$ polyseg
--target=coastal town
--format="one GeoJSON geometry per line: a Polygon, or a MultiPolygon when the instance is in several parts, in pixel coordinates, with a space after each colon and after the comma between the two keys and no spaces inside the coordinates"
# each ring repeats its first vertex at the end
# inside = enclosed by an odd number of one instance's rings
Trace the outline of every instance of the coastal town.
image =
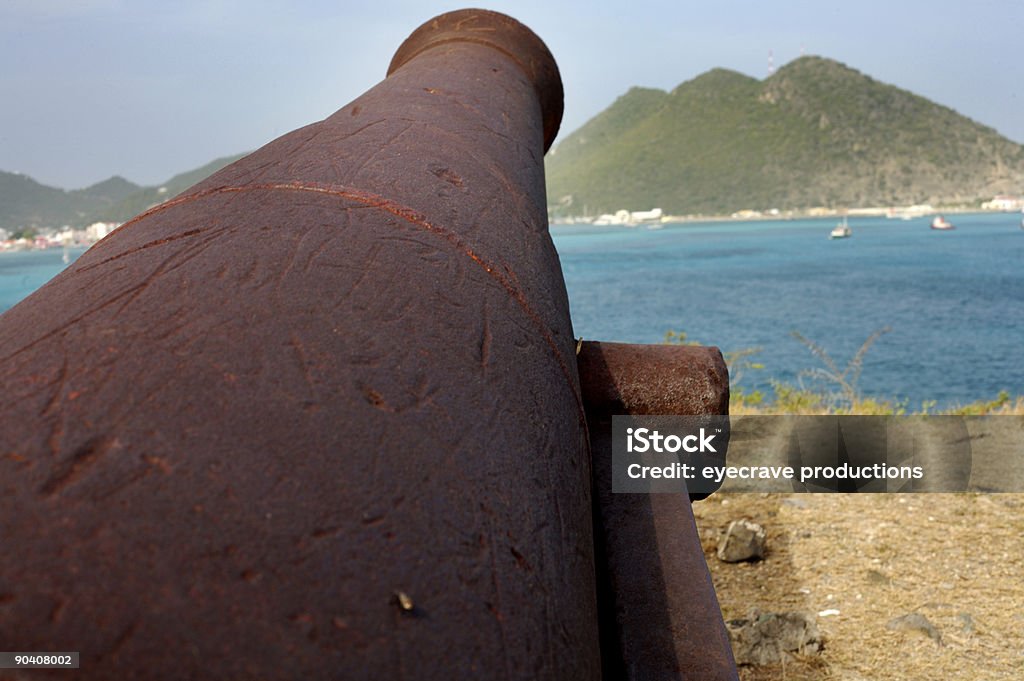
{"type": "Polygon", "coordinates": [[[549,222],[554,225],[582,225],[632,227],[646,226],[653,229],[667,223],[681,223],[699,221],[735,220],[740,221],[767,220],[783,220],[845,216],[854,217],[881,217],[906,220],[944,213],[983,212],[1024,212],[1024,196],[999,195],[973,206],[947,206],[937,207],[930,204],[918,204],[903,206],[880,206],[843,209],[827,207],[816,207],[799,210],[782,210],[775,208],[765,210],[747,209],[738,210],[726,215],[669,215],[660,208],[637,211],[621,209],[613,213],[577,216],[565,215],[556,207],[549,211],[549,222]]]}
{"type": "Polygon", "coordinates": [[[121,225],[111,222],[96,222],[83,228],[74,229],[69,226],[57,228],[23,228],[13,231],[0,228],[0,252],[10,251],[41,250],[55,248],[88,247],[95,243],[121,225]]]}
{"type": "MultiPolygon", "coordinates": [[[[891,219],[910,219],[940,213],[975,212],[1024,212],[1024,196],[999,195],[974,207],[944,207],[940,209],[929,204],[892,207],[873,207],[841,209],[823,207],[800,210],[781,210],[777,209],[759,210],[747,209],[736,211],[728,215],[668,215],[659,208],[635,211],[622,209],[612,213],[593,216],[548,216],[552,225],[590,224],[596,226],[657,228],[668,223],[681,223],[697,221],[736,220],[781,220],[838,216],[885,217],[891,219]]],[[[12,229],[0,228],[0,252],[53,249],[58,248],[88,247],[97,242],[119,227],[121,223],[100,221],[81,228],[63,227],[35,227],[12,229]]]]}

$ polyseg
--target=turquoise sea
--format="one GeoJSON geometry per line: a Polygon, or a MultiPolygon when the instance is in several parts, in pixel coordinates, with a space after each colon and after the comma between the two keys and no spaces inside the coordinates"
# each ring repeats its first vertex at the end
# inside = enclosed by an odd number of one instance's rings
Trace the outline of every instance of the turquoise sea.
{"type": "Polygon", "coordinates": [[[872,332],[887,326],[892,330],[878,339],[865,356],[859,387],[863,395],[905,402],[910,409],[919,409],[924,400],[936,400],[939,408],[994,398],[1002,390],[1024,395],[1024,234],[1019,213],[947,215],[957,229],[944,232],[929,229],[930,217],[906,221],[877,218],[851,218],[852,238],[828,240],[836,219],[672,224],[658,230],[572,226],[552,228],[563,264],[576,334],[592,339],[650,343],[662,341],[667,330],[686,331],[688,339],[719,346],[724,352],[759,346],[762,370],[747,370],[740,379],[743,389],[770,391],[772,378],[797,384],[802,371],[825,366],[790,334],[793,330],[820,345],[843,369],[872,332]]]}
{"type": "MultiPolygon", "coordinates": [[[[591,339],[649,343],[662,341],[667,330],[685,331],[690,339],[729,350],[761,347],[754,359],[765,369],[744,371],[741,387],[770,391],[771,378],[796,383],[802,371],[824,365],[789,333],[795,330],[822,346],[843,368],[867,337],[884,326],[892,328],[867,352],[859,385],[864,395],[906,402],[914,410],[925,400],[936,400],[939,407],[992,399],[1002,390],[1024,395],[1024,235],[1019,214],[949,215],[958,229],[946,233],[929,230],[930,217],[906,221],[866,218],[851,219],[852,238],[829,241],[835,219],[669,224],[662,229],[556,226],[551,231],[563,265],[576,335],[591,339]]],[[[0,254],[0,312],[9,308],[63,269],[61,249],[0,254]]],[[[71,260],[83,251],[71,250],[71,260]]]]}
{"type": "MultiPolygon", "coordinates": [[[[59,248],[38,251],[26,251],[0,252],[0,313],[5,311],[40,287],[66,267],[63,261],[64,250],[59,248]]],[[[85,248],[73,248],[68,251],[68,262],[72,262],[85,251],[85,248]]]]}

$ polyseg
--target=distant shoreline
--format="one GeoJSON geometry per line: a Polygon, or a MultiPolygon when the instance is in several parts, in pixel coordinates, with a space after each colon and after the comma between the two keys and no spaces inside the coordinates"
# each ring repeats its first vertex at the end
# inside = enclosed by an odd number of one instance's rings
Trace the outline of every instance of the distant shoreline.
{"type": "Polygon", "coordinates": [[[596,229],[648,228],[661,226],[697,223],[781,222],[849,218],[883,218],[898,222],[927,218],[938,215],[974,215],[1019,214],[1018,210],[985,210],[974,207],[945,207],[902,213],[901,208],[885,209],[856,209],[848,210],[826,209],[806,211],[788,211],[775,214],[758,212],[724,215],[667,215],[662,217],[660,223],[630,223],[594,224],[594,218],[549,218],[549,224],[551,228],[574,227],[590,227],[596,229]]]}

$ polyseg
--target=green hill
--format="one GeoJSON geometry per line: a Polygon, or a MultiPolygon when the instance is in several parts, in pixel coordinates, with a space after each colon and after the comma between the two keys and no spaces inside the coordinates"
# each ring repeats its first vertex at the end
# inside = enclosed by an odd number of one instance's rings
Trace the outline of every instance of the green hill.
{"type": "Polygon", "coordinates": [[[142,187],[117,176],[83,189],[70,191],[44,185],[25,175],[0,171],[0,229],[11,231],[27,228],[49,227],[54,228],[65,226],[82,227],[97,221],[123,222],[152,206],[176,195],[244,155],[240,154],[215,160],[201,167],[175,176],[159,187],[142,187]]]}
{"type": "Polygon", "coordinates": [[[882,83],[832,60],[805,56],[790,63],[763,81],[719,68],[679,85],[671,92],[634,88],[555,147],[547,158],[548,193],[554,214],[578,215],[659,207],[672,214],[721,214],[743,209],[796,209],[820,206],[839,208],[922,203],[974,203],[1000,193],[1024,194],[1024,148],[950,109],[896,87],[882,83]]]}
{"type": "Polygon", "coordinates": [[[125,222],[150,207],[173,197],[217,171],[246,155],[246,153],[217,159],[199,168],[175,176],[160,186],[141,188],[125,197],[118,203],[102,211],[95,213],[92,221],[125,222]]]}
{"type": "Polygon", "coordinates": [[[41,226],[58,227],[65,225],[80,226],[93,214],[106,210],[141,188],[120,177],[113,177],[105,181],[84,189],[69,191],[40,184],[28,176],[0,171],[0,228],[11,230],[26,227],[37,227],[41,226]]]}

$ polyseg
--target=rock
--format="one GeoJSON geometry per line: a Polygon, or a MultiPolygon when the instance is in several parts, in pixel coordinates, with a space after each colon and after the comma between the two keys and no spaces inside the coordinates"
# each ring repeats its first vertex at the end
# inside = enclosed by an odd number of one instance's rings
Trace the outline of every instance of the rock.
{"type": "Polygon", "coordinates": [[[795,611],[783,613],[752,613],[748,619],[733,620],[726,623],[736,663],[740,665],[763,665],[781,662],[790,653],[808,655],[818,653],[822,647],[822,639],[813,615],[809,613],[795,611]]]}
{"type": "Polygon", "coordinates": [[[755,560],[763,558],[765,553],[766,534],[764,528],[756,523],[743,519],[731,522],[719,544],[717,554],[718,558],[726,562],[739,562],[747,560],[755,560]]]}
{"type": "Polygon", "coordinates": [[[961,633],[967,636],[971,636],[975,633],[976,629],[975,623],[971,614],[966,612],[962,612],[957,615],[956,619],[961,623],[961,633]]]}
{"type": "Polygon", "coordinates": [[[892,583],[892,579],[881,571],[874,569],[869,569],[866,574],[867,581],[871,584],[883,586],[890,586],[892,583]]]}
{"type": "Polygon", "coordinates": [[[931,622],[923,615],[919,613],[912,613],[891,619],[887,624],[887,629],[898,631],[907,631],[924,634],[938,643],[941,643],[941,634],[931,622]]]}

